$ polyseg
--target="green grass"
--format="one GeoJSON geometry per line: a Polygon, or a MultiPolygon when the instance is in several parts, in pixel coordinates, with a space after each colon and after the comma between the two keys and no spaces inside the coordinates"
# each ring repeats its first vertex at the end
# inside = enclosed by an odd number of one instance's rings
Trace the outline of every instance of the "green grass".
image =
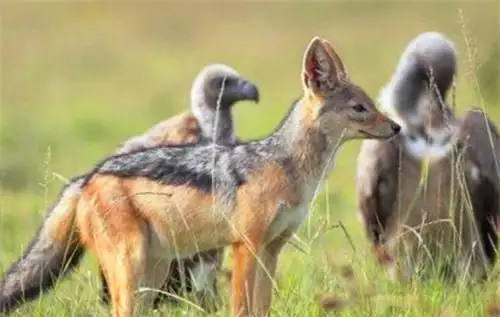
{"type": "MultiPolygon", "coordinates": [[[[135,2],[120,3],[99,3],[21,2],[2,6],[0,25],[1,38],[0,187],[0,270],[4,271],[20,254],[34,234],[46,210],[63,184],[53,173],[69,178],[88,170],[124,139],[147,129],[155,123],[185,109],[188,103],[188,94],[193,78],[204,65],[211,62],[227,63],[258,84],[261,90],[261,104],[242,103],[235,111],[238,134],[243,138],[256,138],[268,134],[279,121],[295,98],[301,94],[299,73],[303,51],[312,37],[318,34],[332,41],[344,59],[351,77],[374,97],[393,71],[403,48],[411,38],[420,32],[431,30],[443,31],[455,42],[460,52],[456,96],[457,111],[461,113],[471,105],[484,105],[496,123],[500,123],[498,78],[499,62],[498,6],[494,2],[430,3],[361,2],[357,3],[259,2],[135,2]],[[474,66],[469,61],[458,9],[463,11],[466,29],[474,51],[474,66]],[[474,85],[474,78],[479,80],[481,92],[474,85]]],[[[309,244],[306,254],[289,245],[280,258],[277,277],[280,293],[273,298],[274,316],[322,316],[326,313],[318,306],[316,296],[328,292],[345,299],[353,289],[362,295],[338,314],[345,316],[483,316],[486,305],[498,295],[498,277],[484,286],[469,289],[443,285],[437,282],[404,286],[390,283],[367,250],[368,245],[356,217],[354,186],[355,160],[360,142],[350,142],[344,146],[337,157],[335,168],[299,233],[300,237],[309,244]],[[312,241],[322,224],[332,225],[341,220],[354,244],[354,249],[341,229],[331,229],[312,241]],[[356,281],[342,279],[339,268],[343,265],[353,265],[356,281]],[[374,289],[376,296],[366,294],[374,289]]],[[[99,285],[94,258],[87,256],[81,267],[49,294],[15,312],[12,316],[105,316],[108,310],[98,302],[99,285]]],[[[146,316],[189,316],[198,315],[188,304],[175,309],[166,305],[161,312],[152,312],[146,316]]],[[[219,316],[228,316],[228,311],[221,311],[219,316]]],[[[228,286],[223,281],[224,295],[228,286]]]]}

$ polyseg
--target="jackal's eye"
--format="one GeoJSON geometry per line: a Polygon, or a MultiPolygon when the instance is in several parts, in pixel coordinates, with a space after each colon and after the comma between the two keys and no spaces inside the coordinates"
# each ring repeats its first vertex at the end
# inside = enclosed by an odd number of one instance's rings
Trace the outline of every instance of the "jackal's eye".
{"type": "Polygon", "coordinates": [[[364,105],[360,104],[357,104],[353,106],[354,111],[358,112],[359,113],[367,111],[364,105]]]}

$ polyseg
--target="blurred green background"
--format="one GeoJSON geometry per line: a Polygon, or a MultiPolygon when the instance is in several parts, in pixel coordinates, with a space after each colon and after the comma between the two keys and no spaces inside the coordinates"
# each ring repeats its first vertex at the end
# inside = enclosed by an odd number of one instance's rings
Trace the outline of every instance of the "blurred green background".
{"type": "MultiPolygon", "coordinates": [[[[306,46],[314,35],[325,37],[333,43],[344,60],[352,79],[374,97],[393,71],[404,47],[418,33],[432,30],[442,32],[454,41],[459,51],[459,73],[456,90],[456,104],[458,113],[471,106],[484,104],[496,124],[500,124],[499,93],[500,38],[499,7],[494,1],[449,2],[306,2],[182,1],[74,2],[43,1],[39,2],[3,2],[0,6],[1,65],[0,153],[0,268],[3,272],[26,246],[63,183],[54,173],[69,178],[88,170],[99,160],[112,152],[120,142],[187,108],[192,81],[202,67],[211,62],[226,63],[257,84],[261,93],[261,104],[242,103],[235,107],[236,128],[241,139],[265,136],[275,127],[295,98],[301,95],[300,74],[302,55],[306,46]]],[[[303,240],[310,243],[307,256],[289,246],[280,264],[280,276],[289,277],[283,281],[286,296],[277,300],[276,309],[285,309],[297,301],[304,304],[287,312],[282,316],[304,316],[320,314],[312,294],[341,289],[332,262],[353,264],[367,280],[373,279],[362,262],[373,260],[368,256],[361,256],[367,245],[355,215],[354,171],[359,142],[351,142],[344,146],[337,157],[336,166],[300,234],[303,240]],[[321,239],[313,239],[321,223],[333,224],[339,221],[344,222],[357,250],[351,248],[342,230],[325,231],[321,239]],[[331,252],[336,260],[327,259],[331,252]]],[[[96,305],[99,286],[96,276],[86,274],[95,270],[95,261],[86,259],[84,269],[77,272],[52,296],[21,310],[18,316],[93,316],[107,313],[105,307],[96,305]]],[[[386,311],[371,310],[365,305],[345,313],[363,316],[393,316],[386,311]]],[[[482,303],[472,304],[457,297],[455,304],[471,310],[467,316],[481,316],[482,303]]],[[[415,316],[422,312],[420,305],[415,305],[415,316]]]]}

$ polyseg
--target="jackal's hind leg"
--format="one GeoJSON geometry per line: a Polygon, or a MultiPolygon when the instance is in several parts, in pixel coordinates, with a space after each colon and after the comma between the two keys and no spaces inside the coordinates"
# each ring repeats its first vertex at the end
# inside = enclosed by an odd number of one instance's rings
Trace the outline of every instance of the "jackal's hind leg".
{"type": "Polygon", "coordinates": [[[101,245],[97,252],[100,264],[111,296],[112,312],[112,317],[133,317],[135,301],[135,293],[138,289],[139,283],[144,273],[146,256],[146,240],[141,228],[141,224],[138,222],[131,225],[125,231],[115,231],[113,235],[105,239],[96,240],[96,245],[101,245]]]}
{"type": "Polygon", "coordinates": [[[108,284],[111,298],[113,317],[133,317],[135,293],[139,284],[139,281],[143,273],[144,253],[140,250],[122,250],[114,254],[110,254],[101,259],[104,274],[108,284]]]}

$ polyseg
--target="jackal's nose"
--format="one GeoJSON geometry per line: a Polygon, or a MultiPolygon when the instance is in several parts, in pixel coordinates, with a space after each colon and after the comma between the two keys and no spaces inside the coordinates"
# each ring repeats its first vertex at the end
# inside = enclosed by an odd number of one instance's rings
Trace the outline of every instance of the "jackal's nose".
{"type": "Polygon", "coordinates": [[[399,133],[401,131],[401,127],[400,125],[396,123],[392,123],[391,126],[392,129],[395,134],[399,133]]]}

